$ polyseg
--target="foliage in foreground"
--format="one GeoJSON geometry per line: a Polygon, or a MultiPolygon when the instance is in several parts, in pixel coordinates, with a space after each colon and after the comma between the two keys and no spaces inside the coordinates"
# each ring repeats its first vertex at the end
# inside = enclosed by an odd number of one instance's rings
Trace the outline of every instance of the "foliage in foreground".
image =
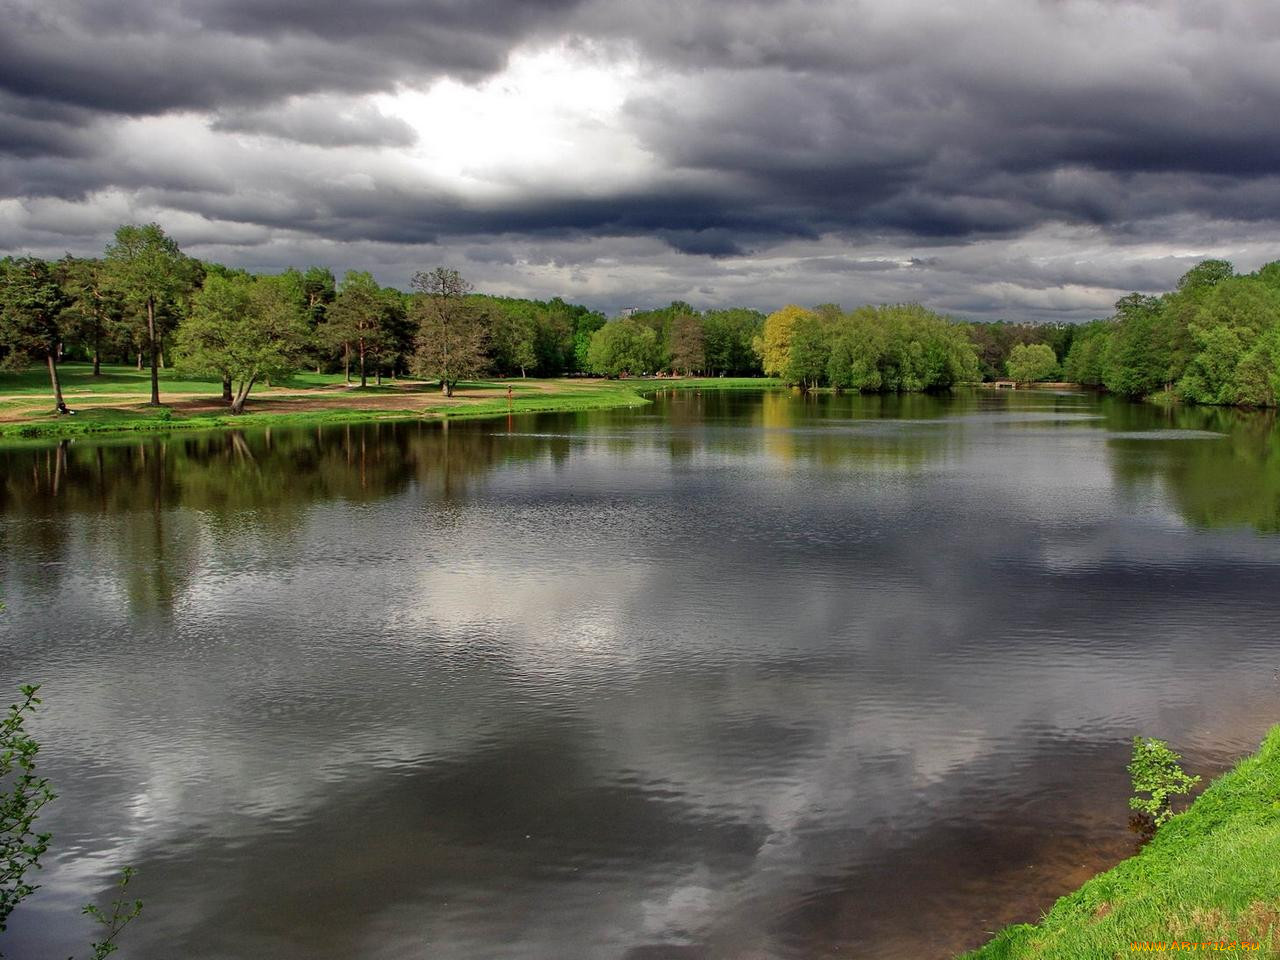
{"type": "Polygon", "coordinates": [[[25,729],[26,716],[33,713],[40,702],[36,687],[27,685],[20,688],[21,699],[10,706],[0,725],[0,784],[5,788],[0,794],[0,933],[6,929],[9,916],[18,905],[38,888],[29,878],[30,872],[40,868],[40,858],[47,849],[51,835],[34,831],[35,821],[41,809],[55,798],[48,781],[37,774],[35,764],[40,745],[25,729]]]}
{"type": "Polygon", "coordinates": [[[1201,778],[1187,775],[1180,766],[1181,756],[1172,750],[1164,740],[1140,737],[1134,737],[1132,759],[1126,770],[1130,773],[1135,796],[1128,801],[1130,808],[1150,817],[1156,828],[1160,827],[1173,816],[1172,797],[1186,795],[1201,778]]]}
{"type": "MultiPolygon", "coordinates": [[[[42,808],[56,798],[47,779],[38,775],[35,764],[40,744],[26,731],[25,722],[41,702],[37,686],[25,685],[20,688],[21,699],[9,707],[0,725],[0,933],[6,930],[9,917],[17,906],[38,889],[29,874],[41,868],[40,858],[47,850],[52,834],[36,832],[35,823],[42,808]]],[[[94,905],[86,905],[81,912],[106,929],[103,939],[91,944],[93,960],[103,960],[118,949],[116,938],[141,912],[143,902],[126,898],[127,888],[136,871],[126,867],[117,883],[119,894],[109,913],[94,905]]]]}
{"type": "Polygon", "coordinates": [[[1003,929],[989,944],[965,956],[967,960],[1083,960],[1107,958],[1133,953],[1132,944],[1250,942],[1259,944],[1257,951],[1238,951],[1253,956],[1274,956],[1280,947],[1280,728],[1273,728],[1258,752],[1212,783],[1185,813],[1171,817],[1139,854],[1094,878],[1076,891],[1060,899],[1038,925],[1022,924],[1003,929]]]}

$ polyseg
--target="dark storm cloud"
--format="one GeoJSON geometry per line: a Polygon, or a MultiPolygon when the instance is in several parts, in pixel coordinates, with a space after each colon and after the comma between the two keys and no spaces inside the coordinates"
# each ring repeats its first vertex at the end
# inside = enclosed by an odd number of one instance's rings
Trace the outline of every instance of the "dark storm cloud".
{"type": "MultiPolygon", "coordinates": [[[[727,282],[726,264],[799,241],[816,245],[794,259],[814,276],[881,275],[976,312],[997,309],[996,279],[1035,287],[1095,287],[1100,304],[1115,290],[1167,282],[1192,248],[1254,248],[1280,219],[1280,66],[1269,53],[1280,38],[1280,9],[1244,0],[1205,5],[1177,0],[1079,2],[1067,0],[697,2],[597,0],[376,0],[372,2],[207,0],[160,4],[135,0],[0,0],[0,198],[83,201],[115,191],[128,205],[298,237],[398,246],[469,244],[485,265],[527,263],[540,243],[587,270],[601,238],[656,237],[676,259],[652,280],[658,300],[680,257],[703,275],[689,290],[727,282]],[[550,44],[641,65],[616,123],[618,136],[655,160],[646,176],[603,187],[586,171],[575,188],[521,180],[522,189],[453,194],[425,170],[378,160],[414,146],[422,132],[371,104],[366,95],[422,88],[441,76],[476,84],[503,71],[517,48],[550,44]],[[1037,236],[1055,228],[1099,230],[1092,243],[1128,248],[1164,246],[1112,265],[1099,253],[1075,263],[1037,236]],[[157,145],[129,138],[133,117],[189,117],[157,145]],[[209,148],[199,131],[265,143],[256,154],[209,148]],[[863,264],[909,259],[921,253],[915,269],[875,271],[863,264]],[[950,249],[946,267],[933,266],[928,249],[950,249]],[[995,253],[965,256],[970,245],[995,253]]],[[[500,149],[517,157],[525,145],[514,139],[500,149]]],[[[628,280],[617,296],[634,296],[637,281],[628,280]]],[[[900,288],[869,286],[892,297],[900,288]]]]}
{"type": "Polygon", "coordinates": [[[1280,108],[1280,85],[1246,94],[1207,83],[1204,89],[1152,89],[1148,78],[1134,75],[1129,88],[1083,82],[1073,93],[1046,94],[1019,85],[1013,77],[1006,87],[992,88],[988,80],[922,67],[888,70],[879,78],[726,71],[703,78],[691,96],[681,99],[659,94],[631,105],[632,116],[647,144],[676,166],[733,176],[753,185],[752,194],[809,209],[809,220],[820,226],[899,230],[925,236],[954,237],[1015,232],[1052,218],[1103,225],[1205,205],[1207,189],[1216,197],[1209,205],[1227,216],[1266,220],[1280,215],[1280,194],[1269,188],[1245,204],[1233,204],[1233,196],[1280,169],[1280,128],[1259,121],[1280,108]]]}
{"type": "Polygon", "coordinates": [[[270,103],[287,96],[319,92],[362,93],[390,89],[400,80],[448,74],[473,80],[501,68],[510,49],[546,21],[553,23],[575,5],[574,0],[539,2],[480,2],[385,0],[356,3],[340,0],[265,3],[230,0],[162,4],[144,0],[66,0],[52,3],[6,0],[0,7],[8,27],[0,36],[0,88],[41,101],[74,104],[108,112],[137,115],[181,109],[214,110],[230,105],[270,103]]]}

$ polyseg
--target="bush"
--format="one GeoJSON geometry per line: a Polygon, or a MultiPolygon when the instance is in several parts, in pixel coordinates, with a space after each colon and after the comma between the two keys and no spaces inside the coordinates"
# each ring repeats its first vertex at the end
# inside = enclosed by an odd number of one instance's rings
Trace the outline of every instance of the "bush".
{"type": "Polygon", "coordinates": [[[1171,797],[1186,794],[1201,778],[1187,775],[1179,764],[1181,757],[1170,749],[1167,742],[1153,738],[1135,737],[1133,743],[1133,757],[1127,769],[1131,777],[1135,796],[1129,800],[1130,808],[1151,816],[1157,829],[1173,816],[1171,797]]]}

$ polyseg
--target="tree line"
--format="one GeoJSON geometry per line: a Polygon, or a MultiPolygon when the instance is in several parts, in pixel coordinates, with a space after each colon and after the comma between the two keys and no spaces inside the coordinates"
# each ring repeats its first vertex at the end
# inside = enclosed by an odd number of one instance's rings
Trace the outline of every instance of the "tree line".
{"type": "Polygon", "coordinates": [[[1157,297],[1133,293],[1117,301],[1112,317],[1079,327],[1063,365],[1067,378],[1127,397],[1166,396],[1173,399],[1202,404],[1274,407],[1280,394],[1280,261],[1269,263],[1250,275],[1237,275],[1231,262],[1208,259],[1184,274],[1174,290],[1157,297]]]}
{"type": "Polygon", "coordinates": [[[1156,397],[1205,405],[1274,407],[1280,399],[1280,261],[1269,263],[1252,273],[1238,275],[1230,261],[1209,258],[1193,267],[1179,279],[1174,290],[1155,297],[1134,292],[1118,299],[1111,316],[1080,325],[973,324],[968,328],[984,379],[997,379],[1002,371],[1018,381],[1064,379],[1132,399],[1156,397]]]}
{"type": "Polygon", "coordinates": [[[976,354],[963,326],[915,304],[861,307],[848,313],[832,303],[809,309],[790,304],[766,318],[757,346],[765,372],[807,389],[823,386],[867,392],[906,392],[949,388],[956,383],[976,381],[980,378],[976,354]]]}
{"type": "Polygon", "coordinates": [[[609,322],[603,314],[558,298],[542,301],[479,294],[455,271],[443,267],[414,274],[409,291],[382,286],[368,272],[348,271],[340,281],[324,266],[263,275],[189,257],[158,223],[120,226],[100,258],[65,257],[53,262],[34,257],[0,258],[0,368],[15,370],[38,364],[47,368],[57,411],[66,412],[57,367],[64,359],[88,362],[98,376],[103,363],[132,363],[151,372],[150,405],[160,405],[159,371],[170,367],[182,374],[221,379],[223,399],[235,413],[242,412],[254,386],[281,380],[304,368],[345,374],[347,382],[381,384],[383,378],[409,375],[437,381],[448,396],[460,381],[490,374],[501,376],[691,372],[758,375],[762,368],[753,347],[765,315],[745,308],[700,312],[681,302],[609,322]]]}
{"type": "Polygon", "coordinates": [[[593,333],[605,324],[605,316],[557,298],[545,302],[478,295],[458,272],[442,267],[414,274],[410,292],[380,285],[370,273],[349,270],[340,281],[327,268],[290,269],[278,274],[259,274],[189,257],[158,224],[120,226],[100,258],[65,257],[53,262],[33,257],[0,258],[0,368],[15,370],[38,364],[47,369],[57,411],[66,412],[58,369],[62,360],[84,360],[100,376],[102,363],[131,363],[150,371],[150,404],[160,406],[159,370],[170,367],[185,375],[220,378],[223,400],[239,414],[255,385],[281,380],[306,367],[323,372],[344,371],[347,382],[381,383],[384,376],[411,375],[438,381],[449,395],[460,381],[483,375],[556,375],[580,371],[593,333]]]}
{"type": "Polygon", "coordinates": [[[887,392],[944,389],[954,384],[1007,376],[1019,381],[1068,379],[1132,398],[1163,392],[1187,402],[1273,406],[1280,391],[1280,261],[1240,277],[1226,261],[1207,260],[1185,274],[1176,290],[1157,298],[1134,293],[1118,301],[1113,317],[1088,324],[961,323],[914,304],[866,306],[847,312],[837,305],[787,306],[769,315],[745,307],[700,311],[680,300],[658,309],[627,311],[616,320],[558,298],[541,301],[478,294],[456,271],[442,267],[414,274],[409,291],[381,286],[369,272],[348,271],[341,280],[323,266],[258,275],[187,256],[157,223],[120,226],[101,258],[0,259],[0,365],[9,370],[39,364],[47,368],[56,408],[65,413],[57,365],[64,359],[91,361],[96,376],[103,362],[133,362],[150,371],[152,405],[159,405],[159,370],[170,365],[183,374],[221,379],[223,400],[238,414],[256,385],[281,380],[305,367],[321,372],[343,371],[348,383],[409,375],[437,381],[450,396],[458,382],[488,374],[514,376],[685,374],[776,376],[798,386],[887,392]]]}

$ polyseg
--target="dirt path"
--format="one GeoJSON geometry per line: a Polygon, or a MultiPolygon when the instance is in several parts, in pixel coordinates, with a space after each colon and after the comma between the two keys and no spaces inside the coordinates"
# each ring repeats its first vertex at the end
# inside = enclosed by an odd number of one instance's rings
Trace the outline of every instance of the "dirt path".
{"type": "MultiPolygon", "coordinates": [[[[300,413],[338,409],[384,409],[395,411],[456,406],[461,407],[477,402],[506,396],[506,386],[467,390],[450,398],[444,396],[437,386],[424,387],[421,383],[385,383],[380,392],[370,394],[342,384],[303,388],[272,388],[253,392],[245,412],[264,413],[300,413]]],[[[136,409],[141,412],[150,398],[150,392],[117,393],[67,392],[66,397],[73,410],[78,403],[82,409],[136,409]]],[[[215,394],[167,393],[161,390],[161,402],[176,413],[188,415],[227,412],[227,405],[215,394]]],[[[51,401],[39,394],[0,395],[0,403],[9,402],[15,405],[0,411],[0,422],[24,421],[50,413],[51,401]]],[[[559,384],[531,381],[513,385],[517,397],[537,393],[554,394],[560,392],[559,384]]],[[[578,384],[588,386],[598,382],[584,379],[578,384]]]]}

